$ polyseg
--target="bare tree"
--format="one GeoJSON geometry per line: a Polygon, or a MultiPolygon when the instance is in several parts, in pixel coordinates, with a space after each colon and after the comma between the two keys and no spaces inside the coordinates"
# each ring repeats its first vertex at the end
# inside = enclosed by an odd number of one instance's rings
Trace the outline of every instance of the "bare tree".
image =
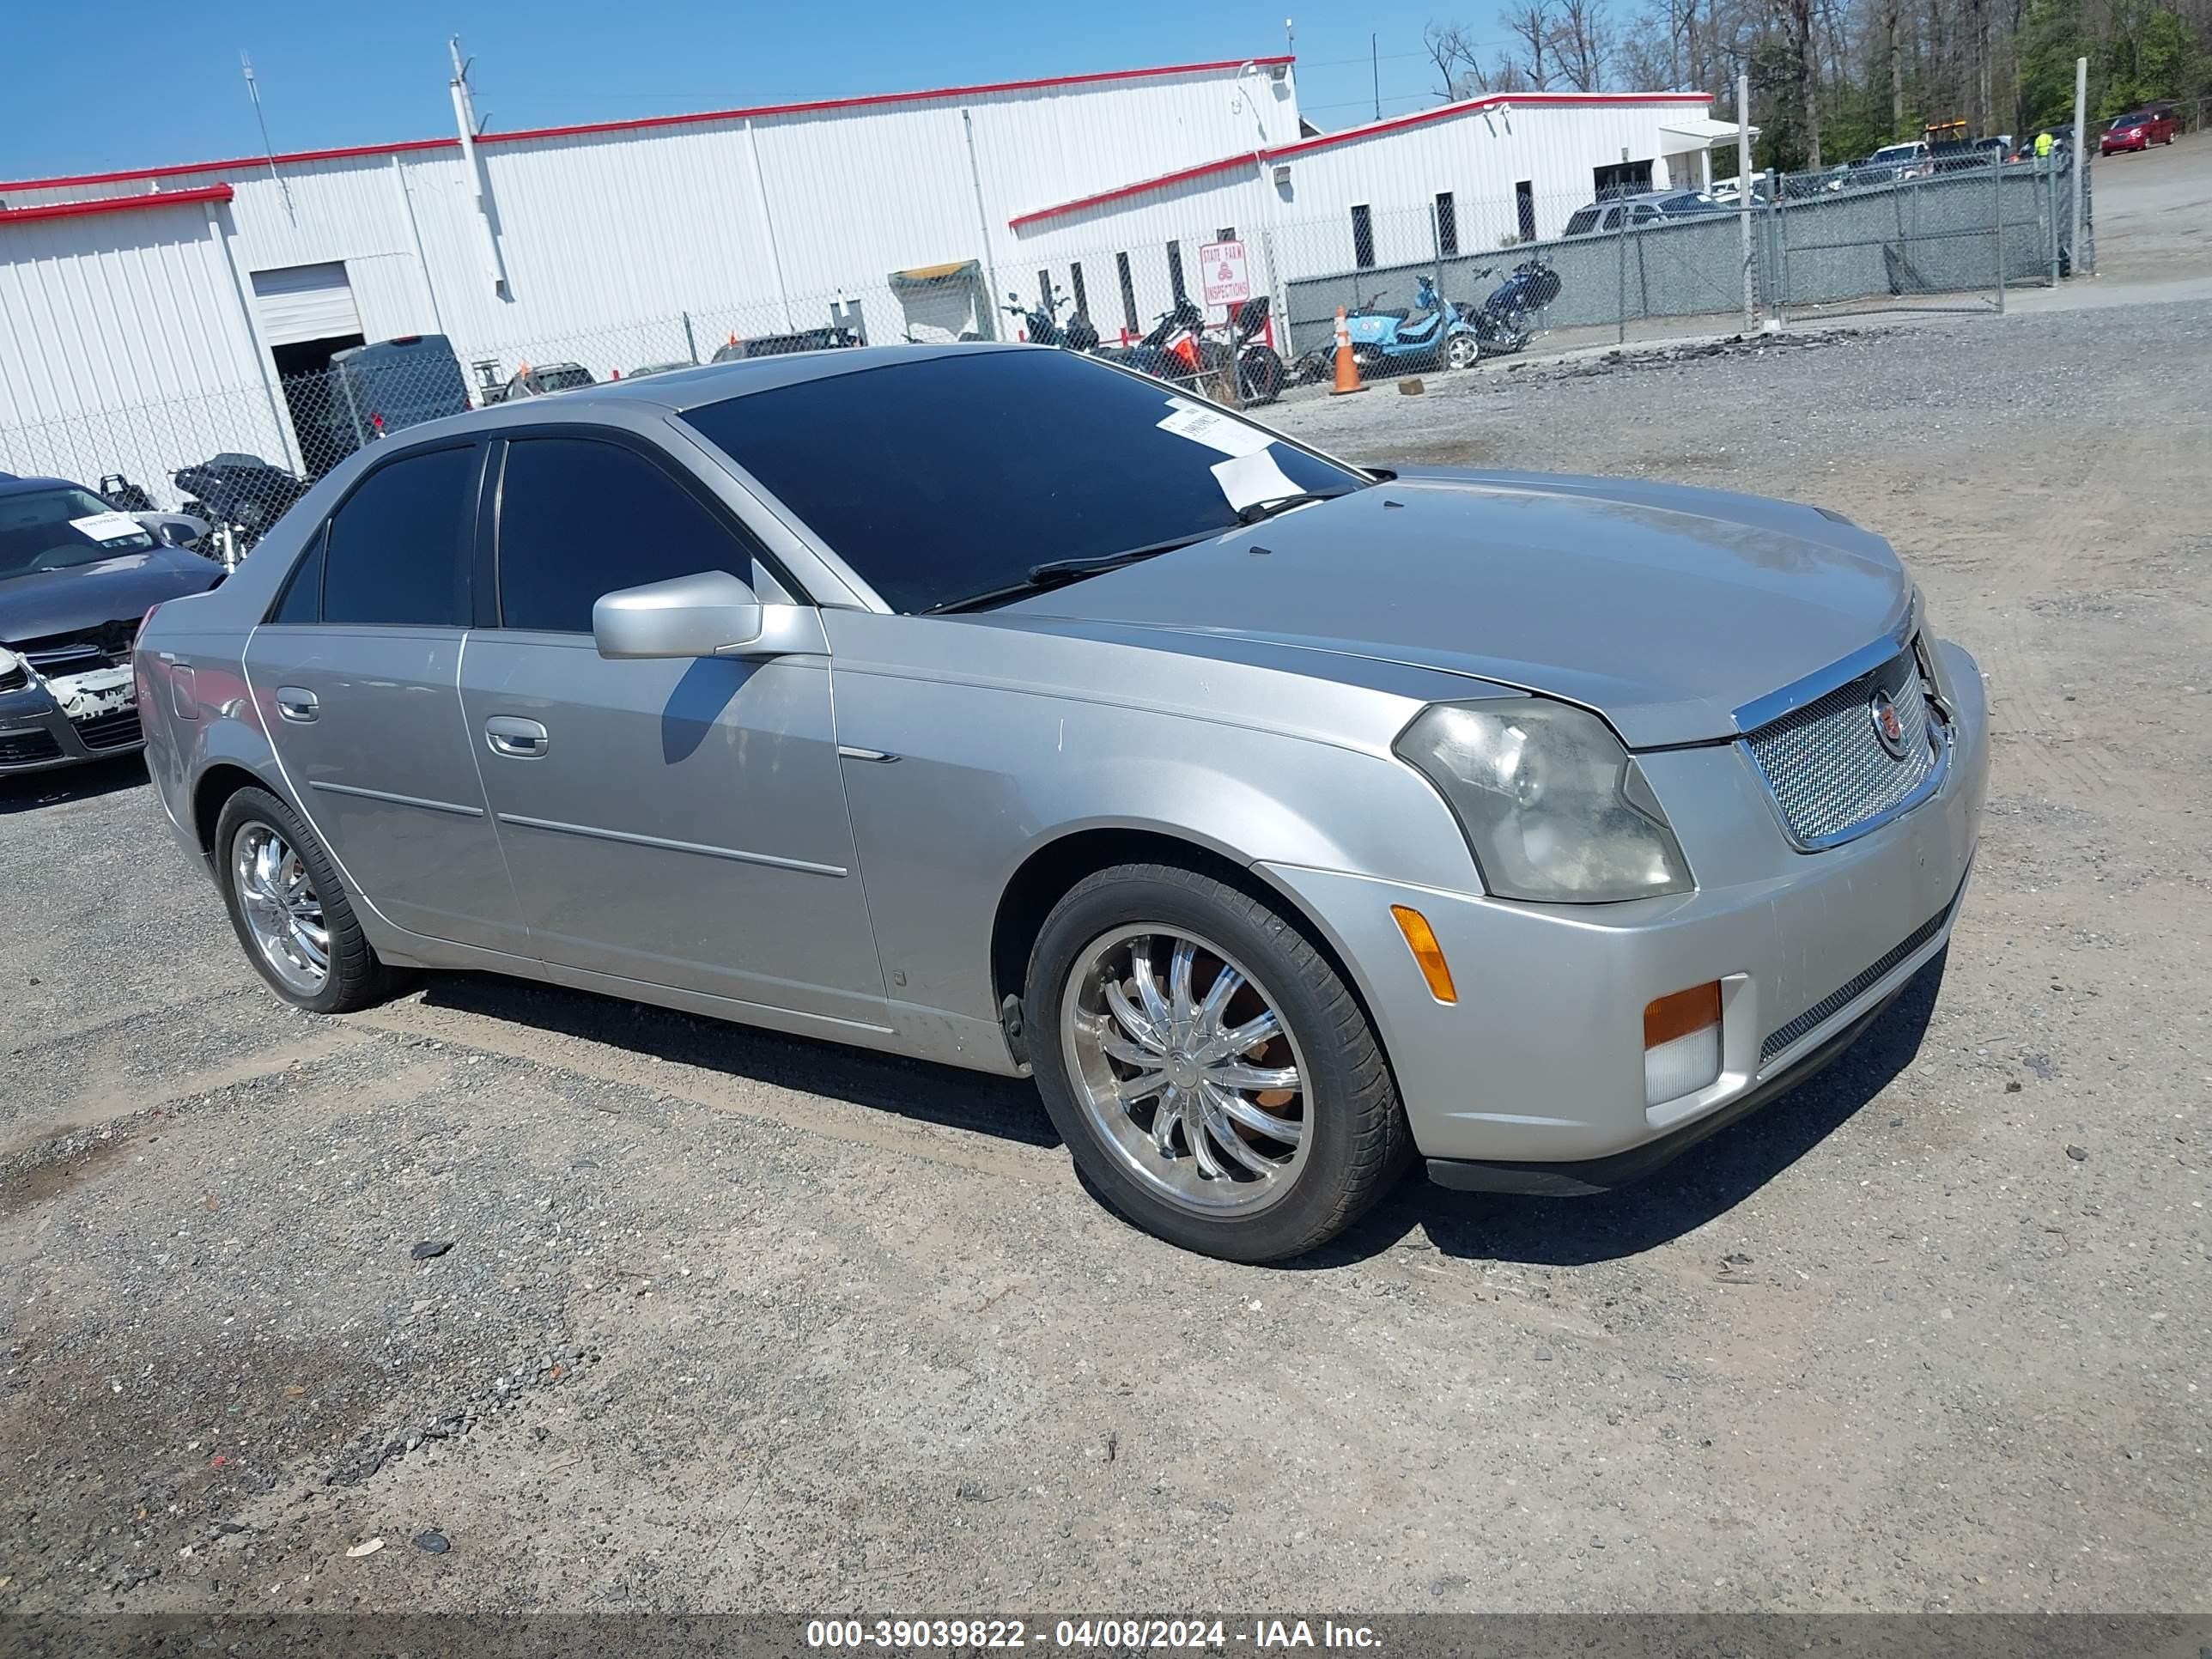
{"type": "Polygon", "coordinates": [[[1549,63],[1557,22],[1552,0],[1522,0],[1517,9],[1504,14],[1503,19],[1507,27],[1521,42],[1527,52],[1523,70],[1533,90],[1546,90],[1549,63]]]}
{"type": "Polygon", "coordinates": [[[1795,94],[1804,129],[1806,167],[1815,171],[1822,166],[1820,138],[1818,48],[1815,35],[1817,0],[1781,0],[1783,20],[1786,31],[1795,94]]]}
{"type": "Polygon", "coordinates": [[[1489,89],[1488,76],[1480,64],[1475,42],[1460,23],[1443,24],[1431,21],[1424,30],[1424,47],[1437,74],[1437,94],[1444,101],[1455,100],[1489,89]]]}
{"type": "Polygon", "coordinates": [[[1553,36],[1553,54],[1561,72],[1577,92],[1595,92],[1603,89],[1607,60],[1611,52],[1610,32],[1603,0],[1559,0],[1559,21],[1553,36]]]}
{"type": "Polygon", "coordinates": [[[1899,137],[1904,125],[1904,91],[1901,27],[1901,0],[1883,0],[1884,12],[1885,46],[1889,90],[1889,137],[1893,140],[1899,137]]]}

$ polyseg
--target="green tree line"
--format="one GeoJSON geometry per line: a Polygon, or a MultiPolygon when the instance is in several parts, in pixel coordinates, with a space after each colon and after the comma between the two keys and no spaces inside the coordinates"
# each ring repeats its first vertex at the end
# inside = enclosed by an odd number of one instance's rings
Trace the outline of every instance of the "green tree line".
{"type": "Polygon", "coordinates": [[[1836,164],[1897,140],[1919,137],[1927,125],[1963,120],[1972,136],[2015,137],[2071,120],[2076,58],[2088,59],[2089,116],[2100,121],[2156,99],[2192,106],[2212,93],[2212,0],[1504,0],[1497,32],[1484,37],[1458,23],[1431,23],[1425,36],[1439,96],[1462,97],[1491,91],[1688,89],[1715,92],[1717,113],[1727,113],[1739,71],[1751,81],[1751,120],[1761,129],[1756,164],[1796,169],[1836,164]]]}

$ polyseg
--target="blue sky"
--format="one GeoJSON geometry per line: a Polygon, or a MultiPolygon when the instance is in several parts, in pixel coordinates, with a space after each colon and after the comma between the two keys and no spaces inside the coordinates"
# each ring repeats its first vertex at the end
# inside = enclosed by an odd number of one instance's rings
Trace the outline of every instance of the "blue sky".
{"type": "Polygon", "coordinates": [[[1431,18],[1463,22],[1486,40],[1503,39],[1492,0],[1457,8],[1392,1],[1303,6],[1276,0],[1127,0],[1107,11],[1036,3],[972,3],[951,16],[896,0],[769,7],[630,0],[618,6],[559,0],[485,5],[478,0],[384,0],[369,7],[252,0],[192,11],[189,27],[176,8],[124,0],[85,12],[64,5],[27,4],[8,30],[11,96],[0,143],[0,179],[57,175],[253,154],[260,143],[238,65],[241,48],[252,56],[274,145],[282,151],[440,135],[451,131],[445,39],[457,32],[471,57],[479,113],[503,129],[1280,52],[1285,12],[1295,19],[1302,107],[1325,127],[1371,118],[1369,35],[1379,33],[1383,113],[1402,112],[1430,102],[1434,74],[1421,54],[1422,28],[1431,18]],[[1112,34],[1077,27],[1104,14],[1119,21],[1112,34]]]}

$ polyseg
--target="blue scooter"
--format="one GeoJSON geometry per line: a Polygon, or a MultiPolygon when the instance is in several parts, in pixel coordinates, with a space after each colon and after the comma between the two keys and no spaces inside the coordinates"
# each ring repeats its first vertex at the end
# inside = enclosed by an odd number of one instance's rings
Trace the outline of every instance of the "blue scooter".
{"type": "Polygon", "coordinates": [[[1419,278],[1416,311],[1372,309],[1372,301],[1347,315],[1346,324],[1355,363],[1363,378],[1401,368],[1470,368],[1482,351],[1476,329],[1456,307],[1441,296],[1429,276],[1419,278]]]}

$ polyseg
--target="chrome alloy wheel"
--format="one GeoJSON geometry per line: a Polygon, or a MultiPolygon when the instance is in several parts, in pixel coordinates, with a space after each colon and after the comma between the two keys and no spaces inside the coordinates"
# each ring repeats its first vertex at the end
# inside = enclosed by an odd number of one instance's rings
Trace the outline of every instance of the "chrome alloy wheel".
{"type": "Polygon", "coordinates": [[[322,903],[302,858],[278,830],[264,823],[252,821],[239,829],[231,847],[231,872],[247,931],[269,966],[286,986],[301,995],[311,997],[321,993],[329,975],[329,937],[322,903]]]}
{"type": "Polygon", "coordinates": [[[1267,991],[1243,966],[1210,941],[1179,928],[1149,923],[1122,927],[1094,941],[1066,981],[1060,1014],[1060,1038],[1069,1078],[1085,1112],[1126,1167],[1170,1202],[1200,1214],[1253,1213],[1286,1196],[1310,1153],[1311,1127],[1304,1060],[1267,991]]]}

